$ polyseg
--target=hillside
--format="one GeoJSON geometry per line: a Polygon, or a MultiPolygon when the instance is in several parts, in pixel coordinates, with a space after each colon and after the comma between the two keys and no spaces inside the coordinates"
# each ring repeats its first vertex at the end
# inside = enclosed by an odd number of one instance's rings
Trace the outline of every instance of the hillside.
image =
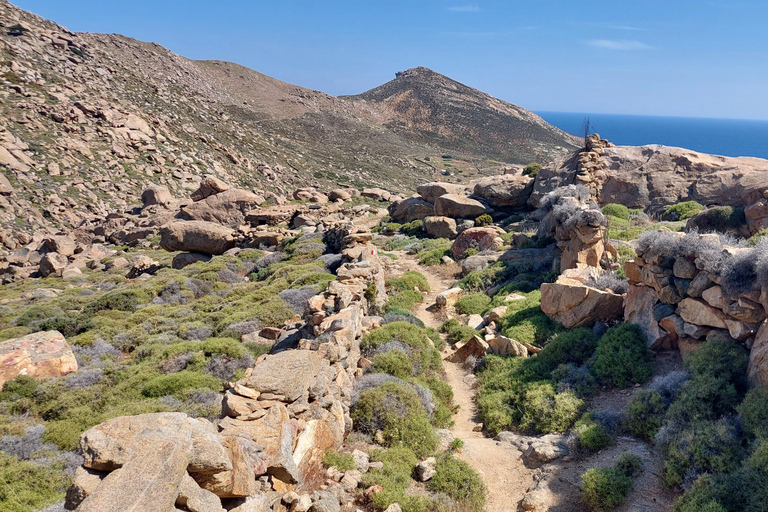
{"type": "Polygon", "coordinates": [[[357,106],[368,109],[386,126],[396,133],[461,152],[485,154],[493,158],[514,162],[549,161],[556,155],[576,148],[579,142],[576,138],[547,123],[534,113],[469,87],[424,67],[419,67],[398,73],[394,80],[359,95],[345,97],[357,106]]]}
{"type": "Polygon", "coordinates": [[[28,232],[42,227],[64,229],[134,206],[128,198],[136,198],[150,182],[167,186],[175,196],[187,196],[203,175],[213,175],[244,188],[286,195],[298,186],[382,186],[402,192],[439,174],[441,167],[429,161],[451,153],[458,180],[496,172],[505,165],[562,155],[572,142],[571,137],[546,126],[531,114],[461,85],[449,98],[442,93],[447,78],[413,83],[414,97],[429,99],[430,108],[440,112],[440,120],[411,134],[395,126],[372,103],[339,98],[277,80],[229,62],[188,60],[154,43],[145,43],[119,35],[76,33],[0,0],[0,92],[0,170],[9,183],[2,183],[4,199],[0,200],[0,217],[4,225],[28,232]],[[473,139],[463,136],[474,122],[467,112],[484,115],[480,103],[496,108],[493,121],[473,139]],[[507,138],[515,142],[515,151],[490,150],[507,138]],[[536,129],[526,129],[525,117],[534,118],[536,129]],[[466,141],[460,144],[446,134],[457,134],[466,141]]]}

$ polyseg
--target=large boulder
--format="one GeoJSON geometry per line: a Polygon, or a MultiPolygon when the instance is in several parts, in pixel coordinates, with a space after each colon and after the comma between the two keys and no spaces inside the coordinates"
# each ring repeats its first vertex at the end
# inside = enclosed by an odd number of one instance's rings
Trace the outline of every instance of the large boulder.
{"type": "Polygon", "coordinates": [[[71,348],[62,334],[57,331],[35,332],[19,338],[10,339],[0,342],[0,390],[4,383],[20,375],[25,375],[38,379],[50,377],[58,377],[78,371],[78,365],[71,348]]]}
{"type": "Polygon", "coordinates": [[[46,254],[41,258],[38,271],[40,277],[46,277],[50,275],[56,275],[61,276],[64,270],[70,262],[67,257],[58,253],[52,252],[46,254]]]}
{"type": "Polygon", "coordinates": [[[434,204],[439,197],[447,194],[451,194],[463,196],[467,195],[467,187],[462,185],[438,182],[431,182],[418,186],[417,189],[418,194],[426,201],[432,204],[434,204]]]}
{"type": "Polygon", "coordinates": [[[260,393],[268,393],[288,402],[293,402],[308,390],[315,382],[323,366],[323,358],[318,352],[303,350],[288,350],[268,357],[256,365],[250,377],[240,380],[241,384],[260,393]]]}
{"type": "Polygon", "coordinates": [[[14,189],[9,181],[4,174],[0,173],[0,195],[5,196],[9,196],[14,193],[14,189]]]}
{"type": "Polygon", "coordinates": [[[450,217],[438,216],[429,216],[424,218],[424,230],[433,237],[441,238],[454,239],[458,234],[456,221],[450,217]]]}
{"type": "Polygon", "coordinates": [[[217,434],[215,426],[205,419],[191,418],[183,413],[152,413],[133,416],[124,416],[111,419],[88,430],[81,435],[80,446],[86,468],[102,471],[113,471],[124,466],[133,459],[145,457],[148,453],[170,442],[180,443],[187,455],[187,464],[184,468],[193,476],[197,474],[205,475],[232,470],[232,464],[226,451],[217,434]]]}
{"type": "Polygon", "coordinates": [[[529,176],[517,175],[500,175],[498,176],[492,176],[473,181],[474,187],[472,197],[480,199],[493,208],[519,208],[525,206],[533,190],[534,179],[529,176]]]}
{"type": "Polygon", "coordinates": [[[750,354],[747,374],[751,385],[768,388],[768,321],[764,321],[760,327],[755,338],[750,354]]]}
{"type": "Polygon", "coordinates": [[[759,201],[745,208],[744,212],[746,217],[747,225],[751,235],[753,235],[762,230],[768,227],[768,200],[761,198],[759,201]]]}
{"type": "Polygon", "coordinates": [[[640,326],[647,339],[648,347],[653,346],[656,341],[663,335],[663,331],[660,327],[659,322],[654,315],[654,307],[659,301],[658,293],[654,288],[646,286],[633,286],[630,287],[625,300],[625,322],[638,325],[640,326]]]}
{"type": "Polygon", "coordinates": [[[463,256],[467,249],[473,248],[480,252],[487,251],[499,251],[503,246],[503,241],[500,236],[505,232],[502,229],[494,226],[482,227],[471,228],[461,232],[455,240],[451,248],[451,254],[454,259],[459,259],[463,256]]]}
{"type": "Polygon", "coordinates": [[[232,188],[184,206],[181,211],[181,217],[187,220],[193,220],[215,222],[233,227],[236,227],[244,223],[247,212],[259,207],[265,201],[264,197],[245,190],[232,188]]]}
{"type": "Polygon", "coordinates": [[[561,277],[554,283],[542,283],[541,288],[541,308],[544,313],[567,328],[586,326],[591,326],[599,321],[610,322],[623,318],[623,296],[584,285],[580,280],[565,277],[561,277]]]}
{"type": "Polygon", "coordinates": [[[191,199],[194,201],[199,201],[216,194],[229,190],[232,187],[215,177],[211,176],[207,176],[201,181],[198,189],[192,194],[191,199]]]}
{"type": "Polygon", "coordinates": [[[199,221],[177,221],[165,225],[160,230],[161,239],[160,244],[162,248],[168,251],[174,251],[197,252],[206,254],[219,255],[234,247],[235,243],[235,231],[225,226],[211,222],[199,221]]]}
{"type": "Polygon", "coordinates": [[[446,194],[437,198],[434,205],[434,211],[437,216],[445,216],[457,219],[470,218],[474,218],[484,213],[488,210],[483,204],[476,200],[463,196],[455,194],[446,194]]]}
{"type": "Polygon", "coordinates": [[[429,203],[418,197],[411,197],[392,204],[389,209],[390,215],[394,221],[404,223],[422,219],[428,216],[433,215],[434,211],[433,206],[429,203]]]}
{"type": "Polygon", "coordinates": [[[374,187],[372,188],[366,188],[362,190],[361,196],[376,200],[385,201],[389,201],[393,194],[383,189],[374,187]]]}
{"type": "Polygon", "coordinates": [[[142,192],[141,198],[143,206],[145,207],[153,205],[167,206],[173,202],[173,197],[167,187],[162,185],[151,185],[142,192]]]}
{"type": "Polygon", "coordinates": [[[726,316],[722,311],[711,306],[703,300],[688,297],[679,302],[676,313],[687,322],[699,326],[705,326],[722,329],[727,329],[726,316]]]}

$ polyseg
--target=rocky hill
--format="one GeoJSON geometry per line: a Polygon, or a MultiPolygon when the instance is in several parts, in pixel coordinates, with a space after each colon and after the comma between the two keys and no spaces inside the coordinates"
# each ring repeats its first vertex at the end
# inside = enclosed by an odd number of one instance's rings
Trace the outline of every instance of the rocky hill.
{"type": "Polygon", "coordinates": [[[432,180],[442,167],[429,162],[450,153],[456,171],[466,177],[494,171],[505,165],[546,159],[572,148],[573,138],[546,125],[534,115],[429,72],[430,80],[414,82],[411,88],[416,98],[428,98],[432,109],[440,112],[440,122],[420,126],[416,136],[399,129],[369,102],[339,98],[276,80],[233,63],[188,60],[154,43],[145,43],[118,35],[76,33],[0,0],[0,187],[4,196],[0,204],[3,225],[28,232],[41,228],[72,228],[84,221],[132,207],[131,201],[150,183],[165,185],[178,197],[195,188],[202,175],[213,175],[246,189],[286,194],[300,184],[328,188],[340,184],[362,188],[386,184],[388,190],[411,190],[416,183],[432,180]],[[484,111],[495,111],[494,122],[470,140],[467,131],[484,111]],[[455,91],[448,97],[444,93],[447,83],[455,91]],[[506,144],[515,150],[489,150],[506,144]],[[458,145],[459,138],[473,142],[458,145]]]}
{"type": "Polygon", "coordinates": [[[359,95],[345,97],[361,108],[367,108],[390,129],[399,134],[460,152],[485,154],[501,160],[518,162],[549,161],[557,154],[574,148],[580,144],[577,138],[558,129],[531,112],[462,84],[424,67],[419,67],[398,73],[394,80],[359,95]]]}

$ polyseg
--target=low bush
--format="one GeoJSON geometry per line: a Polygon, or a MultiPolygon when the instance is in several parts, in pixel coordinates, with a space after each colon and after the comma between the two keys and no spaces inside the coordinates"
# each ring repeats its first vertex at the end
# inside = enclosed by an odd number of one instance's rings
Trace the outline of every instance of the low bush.
{"type": "Polygon", "coordinates": [[[623,428],[633,435],[647,441],[652,441],[660,429],[663,422],[666,411],[666,407],[662,396],[658,391],[652,390],[639,390],[633,397],[626,408],[623,428]]]}
{"type": "Polygon", "coordinates": [[[353,408],[352,415],[356,429],[372,434],[381,430],[384,445],[388,447],[401,446],[408,448],[419,457],[428,456],[437,449],[438,438],[431,425],[428,415],[415,391],[405,384],[389,381],[361,393],[359,399],[353,408]]]}
{"type": "Polygon", "coordinates": [[[475,227],[481,227],[488,226],[493,224],[493,218],[488,214],[482,214],[475,219],[475,227]]]}
{"type": "Polygon", "coordinates": [[[627,221],[631,220],[629,210],[625,205],[614,203],[609,203],[602,207],[601,210],[604,215],[609,217],[613,217],[627,221]]]}
{"type": "Polygon", "coordinates": [[[335,467],[341,471],[347,471],[355,469],[355,460],[351,453],[340,453],[334,450],[327,450],[323,457],[323,464],[327,467],[335,467]]]}
{"type": "Polygon", "coordinates": [[[613,510],[624,502],[633,484],[633,477],[641,470],[641,460],[639,456],[624,451],[613,468],[590,468],[582,477],[583,484],[582,499],[591,510],[601,512],[613,510]]]}
{"type": "Polygon", "coordinates": [[[748,392],[741,403],[737,408],[745,433],[752,437],[756,437],[761,440],[768,440],[768,390],[761,387],[756,387],[748,392]]]}
{"type": "Polygon", "coordinates": [[[392,295],[384,305],[384,311],[388,313],[394,310],[403,310],[408,311],[416,305],[424,301],[424,296],[421,292],[414,290],[405,290],[392,295]]]}
{"type": "Polygon", "coordinates": [[[728,473],[738,468],[743,452],[741,441],[738,430],[734,422],[728,419],[722,418],[715,421],[700,421],[691,424],[676,435],[671,442],[661,447],[665,459],[664,466],[664,479],[668,486],[680,485],[686,482],[691,483],[699,475],[705,473],[728,473]]]}
{"type": "Polygon", "coordinates": [[[639,327],[633,324],[623,324],[616,327],[611,328],[602,336],[598,342],[594,357],[590,364],[597,378],[606,385],[616,387],[625,388],[637,383],[643,383],[649,379],[652,374],[652,352],[648,350],[646,339],[639,327]]]}
{"type": "Polygon", "coordinates": [[[404,512],[425,512],[429,501],[426,497],[408,495],[407,491],[413,481],[411,476],[419,460],[412,451],[404,447],[395,447],[385,450],[372,450],[370,454],[373,462],[383,462],[383,469],[373,469],[363,475],[363,485],[367,487],[378,485],[382,487],[382,491],[371,495],[372,505],[378,510],[384,510],[394,503],[398,503],[404,512]]]}
{"type": "Polygon", "coordinates": [[[386,286],[388,290],[397,292],[418,290],[424,292],[429,292],[430,288],[426,277],[418,271],[409,271],[397,278],[390,279],[386,281],[386,286]]]}
{"type": "Polygon", "coordinates": [[[723,233],[731,231],[738,231],[740,227],[746,224],[746,219],[743,207],[717,206],[708,209],[691,217],[686,228],[694,228],[701,232],[718,232],[723,233]]]}
{"type": "Polygon", "coordinates": [[[29,461],[20,461],[16,457],[0,452],[0,508],[5,512],[27,512],[31,510],[39,510],[62,500],[69,483],[69,479],[61,470],[60,464],[48,465],[37,464],[29,461]]]}
{"type": "Polygon", "coordinates": [[[201,388],[205,388],[220,391],[222,387],[222,381],[214,376],[201,374],[185,370],[174,374],[157,376],[146,383],[142,390],[142,394],[146,397],[153,397],[174,396],[181,397],[185,391],[201,388]]]}
{"type": "Polygon", "coordinates": [[[440,331],[446,333],[447,335],[448,342],[452,344],[462,343],[467,341],[478,334],[477,330],[471,327],[461,324],[457,319],[450,319],[440,326],[440,331]]]}
{"type": "Polygon", "coordinates": [[[585,414],[574,426],[573,430],[579,445],[582,449],[592,452],[614,444],[614,438],[605,426],[601,423],[592,418],[591,414],[585,414]]]}
{"type": "Polygon", "coordinates": [[[481,512],[485,504],[486,487],[481,477],[469,464],[456,458],[449,452],[445,452],[438,457],[434,476],[427,482],[427,487],[431,492],[447,494],[459,505],[462,510],[468,510],[474,512],[481,512]]]}
{"type": "Polygon", "coordinates": [[[525,166],[523,170],[522,174],[530,177],[535,178],[541,170],[542,166],[538,163],[532,162],[525,166]]]}
{"type": "Polygon", "coordinates": [[[420,367],[422,372],[426,373],[439,371],[442,367],[442,360],[439,352],[434,346],[424,329],[407,322],[392,322],[372,331],[362,338],[360,346],[363,351],[374,350],[394,341],[399,342],[407,346],[412,361],[420,367]]]}
{"type": "Polygon", "coordinates": [[[551,372],[551,380],[557,383],[557,392],[571,391],[578,397],[583,399],[592,396],[597,392],[598,386],[596,378],[591,373],[586,365],[578,366],[569,362],[569,364],[560,364],[556,369],[551,372]]]}
{"type": "Polygon", "coordinates": [[[567,331],[561,332],[554,336],[535,357],[531,357],[523,363],[523,370],[526,380],[549,379],[552,371],[561,365],[568,364],[580,365],[586,362],[592,355],[599,341],[590,328],[576,328],[567,331]]]}
{"type": "Polygon", "coordinates": [[[672,205],[666,208],[662,217],[664,220],[673,221],[677,221],[686,220],[690,218],[704,210],[704,207],[700,204],[694,201],[687,201],[672,205]]]}
{"type": "Polygon", "coordinates": [[[150,299],[148,295],[142,291],[136,290],[126,290],[124,291],[112,292],[102,296],[86,305],[83,310],[84,316],[91,316],[100,311],[108,310],[129,311],[134,311],[138,305],[148,303],[150,299]]]}
{"type": "Polygon", "coordinates": [[[407,354],[399,350],[391,350],[386,352],[375,354],[372,359],[372,367],[378,372],[386,373],[402,379],[406,379],[413,376],[414,371],[413,364],[407,354]]]}
{"type": "Polygon", "coordinates": [[[455,304],[456,311],[460,314],[480,314],[487,308],[491,301],[491,298],[484,294],[479,293],[463,295],[455,304]]]}
{"type": "Polygon", "coordinates": [[[549,383],[536,383],[528,386],[525,392],[523,400],[520,406],[522,410],[522,415],[519,426],[523,430],[535,433],[544,433],[565,432],[573,425],[583,410],[584,402],[576,397],[572,392],[556,393],[553,385],[549,383]]]}

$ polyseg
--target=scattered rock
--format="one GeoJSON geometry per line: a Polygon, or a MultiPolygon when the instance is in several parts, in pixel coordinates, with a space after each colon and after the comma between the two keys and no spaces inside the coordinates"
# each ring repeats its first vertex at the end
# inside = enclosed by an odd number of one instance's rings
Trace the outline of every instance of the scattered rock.
{"type": "Polygon", "coordinates": [[[38,379],[58,377],[78,371],[78,365],[71,348],[61,333],[57,331],[46,331],[33,333],[22,337],[5,340],[0,342],[0,360],[2,364],[0,368],[0,390],[4,383],[20,375],[25,375],[38,379]]]}

